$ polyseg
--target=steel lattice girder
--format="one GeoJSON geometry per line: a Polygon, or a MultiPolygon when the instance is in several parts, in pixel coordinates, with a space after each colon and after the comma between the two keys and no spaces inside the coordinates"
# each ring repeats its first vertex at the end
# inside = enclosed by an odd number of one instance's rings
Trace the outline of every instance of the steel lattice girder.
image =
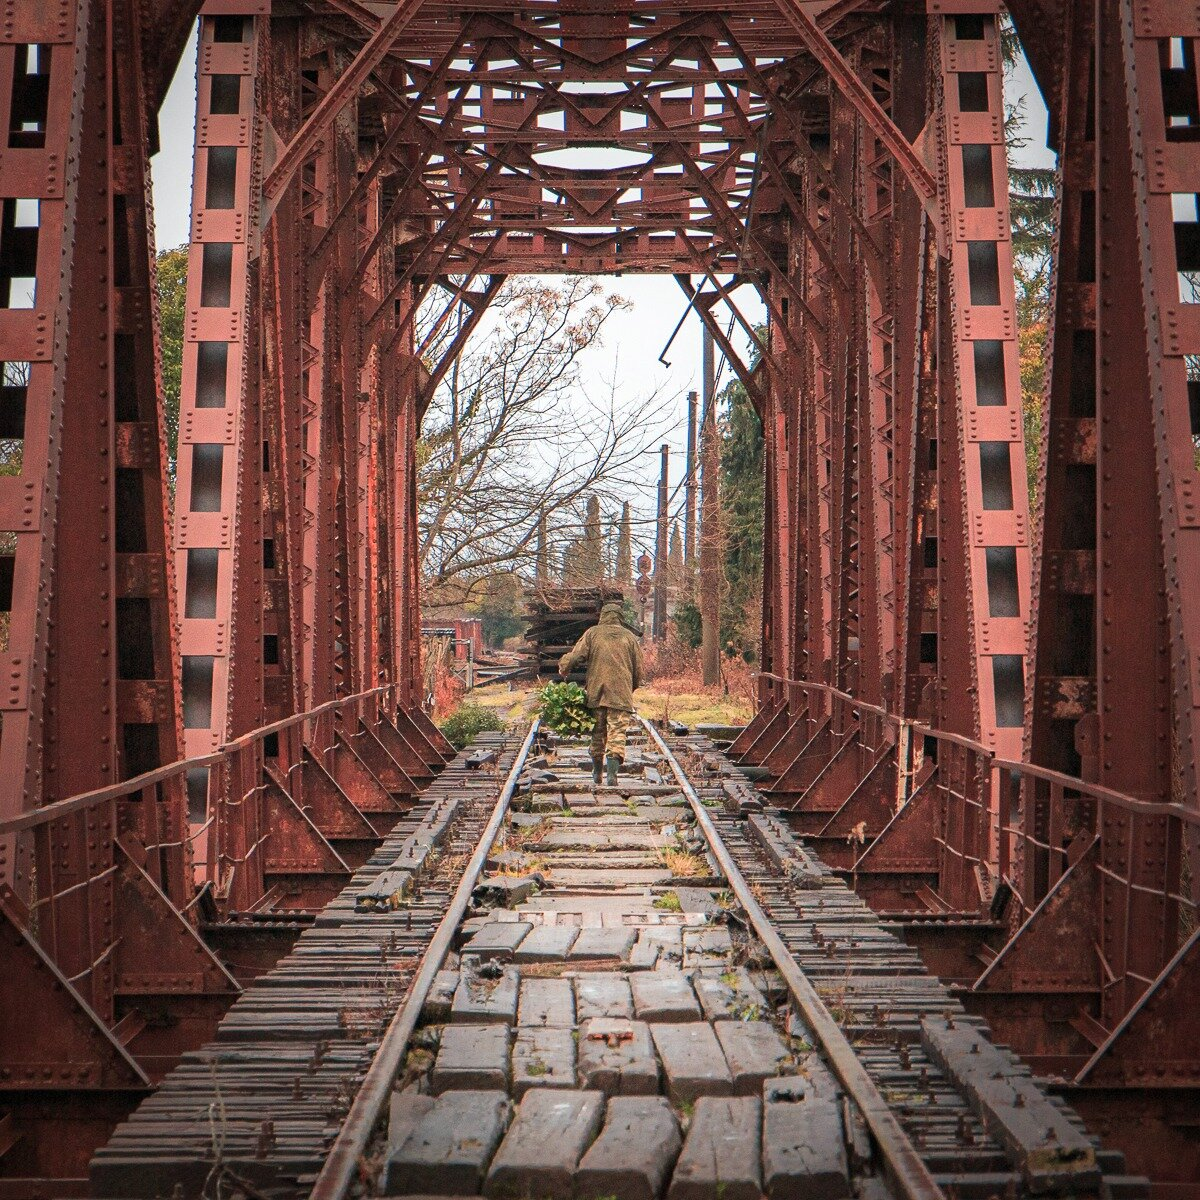
{"type": "MultiPolygon", "coordinates": [[[[412,340],[417,305],[438,285],[469,292],[476,316],[509,272],[673,272],[718,340],[717,308],[738,281],[758,283],[770,315],[766,351],[754,366],[729,357],[763,415],[767,457],[764,661],[775,673],[853,692],[846,702],[773,682],[738,748],[776,774],[775,791],[876,898],[977,915],[998,878],[1018,886],[1009,943],[977,987],[1037,996],[1027,965],[1047,955],[1045,917],[1060,901],[1096,953],[1071,960],[1086,997],[1071,1026],[1094,1050],[1077,1077],[1098,1089],[1194,1082],[1194,1064],[1172,1039],[1172,996],[1196,969],[1196,940],[1181,945],[1183,821],[1140,800],[1195,802],[1194,371],[1195,169],[1197,26],[1166,0],[1009,4],[1047,98],[1063,161],[1053,360],[1048,395],[1041,569],[1032,590],[995,3],[982,0],[914,4],[642,3],[630,8],[531,0],[501,14],[446,0],[403,3],[380,16],[357,4],[315,2],[272,16],[267,0],[208,0],[201,23],[196,171],[173,557],[168,552],[147,172],[156,109],[198,5],[177,0],[63,0],[40,7],[9,3],[0,37],[0,254],[3,435],[22,441],[18,473],[0,476],[0,581],[10,595],[0,699],[0,820],[18,821],[2,835],[6,980],[18,991],[51,972],[62,1039],[53,1088],[137,1090],[211,1018],[195,1009],[170,1037],[146,1031],[145,996],[227,1000],[236,988],[185,918],[194,871],[227,910],[320,901],[445,749],[420,709],[415,443],[434,383],[412,340]],[[1026,731],[1031,755],[1135,796],[1125,804],[1047,773],[988,789],[989,755],[1017,759],[1026,631],[1032,627],[1026,731]],[[186,776],[174,771],[123,791],[117,780],[357,692],[314,718],[248,737],[186,776]],[[39,806],[106,783],[118,785],[50,820],[29,815],[39,806]],[[932,724],[939,761],[926,760],[912,721],[932,724]],[[579,168],[580,152],[610,154],[612,166],[579,168]]],[[[4,1057],[19,1062],[28,1033],[12,1025],[4,1057]]]]}

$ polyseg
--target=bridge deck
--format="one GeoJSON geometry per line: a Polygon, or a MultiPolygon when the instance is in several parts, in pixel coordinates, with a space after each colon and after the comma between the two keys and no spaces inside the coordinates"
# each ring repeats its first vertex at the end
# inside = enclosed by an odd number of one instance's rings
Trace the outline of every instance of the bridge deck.
{"type": "MultiPolygon", "coordinates": [[[[1040,1088],[860,900],[801,846],[706,739],[672,740],[686,768],[640,738],[616,790],[590,786],[584,751],[566,746],[526,765],[474,893],[474,904],[432,980],[378,1123],[354,1176],[378,1195],[711,1197],[896,1195],[1015,1196],[1051,1190],[1132,1198],[1146,1194],[1145,1181],[1125,1177],[1122,1158],[1097,1147],[1074,1114],[1040,1088]],[[745,910],[757,904],[786,948],[787,962],[777,961],[745,910]],[[798,968],[815,998],[806,1009],[789,975],[798,968]],[[718,843],[737,875],[719,870],[718,843]],[[862,1080],[843,1078],[847,1054],[862,1080]]],[[[95,1158],[91,1177],[97,1195],[198,1195],[218,1181],[254,1194],[305,1196],[314,1185],[389,1022],[402,1007],[422,955],[500,793],[500,780],[517,753],[512,739],[492,746],[498,761],[470,772],[462,755],[278,967],[249,988],[223,1021],[216,1041],[190,1057],[95,1158]]],[[[313,1195],[346,1191],[326,1174],[313,1195]]]]}

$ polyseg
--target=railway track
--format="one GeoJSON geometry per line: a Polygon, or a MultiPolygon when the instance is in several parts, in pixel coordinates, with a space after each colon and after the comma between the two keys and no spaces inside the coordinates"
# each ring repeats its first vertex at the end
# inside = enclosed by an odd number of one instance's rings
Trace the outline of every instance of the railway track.
{"type": "Polygon", "coordinates": [[[1059,1194],[1138,1200],[1149,1192],[1004,1050],[841,881],[811,856],[709,740],[640,731],[617,789],[592,788],[583,747],[540,745],[535,725],[523,736],[495,737],[458,757],[287,957],[234,1005],[213,1041],[176,1070],[92,1161],[96,1196],[302,1197],[483,1194],[501,1197],[789,1197],[929,1200],[1059,1194]]]}

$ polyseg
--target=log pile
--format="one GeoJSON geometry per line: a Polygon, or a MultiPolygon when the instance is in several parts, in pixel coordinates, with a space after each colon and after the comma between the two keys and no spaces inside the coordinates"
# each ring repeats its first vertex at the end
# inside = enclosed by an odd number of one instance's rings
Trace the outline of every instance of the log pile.
{"type": "MultiPolygon", "coordinates": [[[[560,658],[569,650],[588,627],[596,623],[602,604],[609,600],[622,600],[624,590],[614,583],[590,587],[541,586],[530,594],[527,611],[530,623],[525,635],[537,662],[537,674],[551,678],[556,675],[560,658]]],[[[577,682],[584,682],[584,670],[570,676],[577,682]]]]}

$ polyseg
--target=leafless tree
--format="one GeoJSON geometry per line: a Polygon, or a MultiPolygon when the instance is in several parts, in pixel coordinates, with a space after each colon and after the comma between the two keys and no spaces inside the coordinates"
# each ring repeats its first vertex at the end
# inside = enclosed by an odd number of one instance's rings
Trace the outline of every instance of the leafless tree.
{"type": "MultiPolygon", "coordinates": [[[[656,441],[667,419],[667,407],[655,393],[630,395],[610,379],[592,396],[580,384],[580,359],[598,347],[610,314],[629,305],[594,281],[577,277],[556,281],[522,277],[508,280],[494,298],[487,315],[433,397],[422,427],[419,478],[420,555],[428,605],[457,604],[476,597],[497,573],[522,572],[532,578],[536,564],[539,520],[545,517],[550,562],[561,561],[561,548],[582,532],[586,497],[595,496],[608,507],[622,500],[636,484],[636,460],[656,441]]],[[[425,353],[432,363],[454,337],[460,313],[444,323],[425,353]]],[[[435,325],[439,309],[423,315],[427,330],[435,325]]]]}

